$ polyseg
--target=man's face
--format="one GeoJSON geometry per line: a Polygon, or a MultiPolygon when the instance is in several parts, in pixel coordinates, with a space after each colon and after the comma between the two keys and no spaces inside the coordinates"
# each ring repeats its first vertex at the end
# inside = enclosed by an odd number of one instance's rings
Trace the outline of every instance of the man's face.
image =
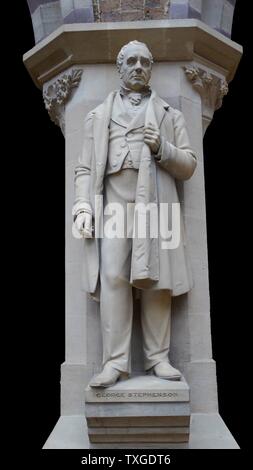
{"type": "Polygon", "coordinates": [[[124,86],[135,91],[141,91],[149,82],[151,74],[152,65],[149,52],[145,46],[130,45],[126,50],[123,62],[121,68],[120,72],[121,76],[124,86]]]}

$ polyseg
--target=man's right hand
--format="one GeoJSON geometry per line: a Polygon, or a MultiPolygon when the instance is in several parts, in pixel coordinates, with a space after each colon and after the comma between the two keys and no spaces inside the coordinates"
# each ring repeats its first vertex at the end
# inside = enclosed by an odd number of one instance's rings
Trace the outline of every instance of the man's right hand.
{"type": "Polygon", "coordinates": [[[92,238],[92,216],[90,213],[86,212],[80,212],[76,217],[74,223],[73,221],[72,229],[72,233],[74,237],[78,239],[85,238],[92,238]]]}

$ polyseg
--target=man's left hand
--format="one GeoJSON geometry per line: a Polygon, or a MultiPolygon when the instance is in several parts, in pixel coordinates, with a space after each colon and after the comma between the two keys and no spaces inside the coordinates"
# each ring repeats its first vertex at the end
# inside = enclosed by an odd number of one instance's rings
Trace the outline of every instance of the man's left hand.
{"type": "Polygon", "coordinates": [[[160,134],[159,129],[155,127],[152,124],[148,124],[150,125],[144,127],[144,141],[150,148],[153,154],[157,154],[161,144],[160,134]]]}

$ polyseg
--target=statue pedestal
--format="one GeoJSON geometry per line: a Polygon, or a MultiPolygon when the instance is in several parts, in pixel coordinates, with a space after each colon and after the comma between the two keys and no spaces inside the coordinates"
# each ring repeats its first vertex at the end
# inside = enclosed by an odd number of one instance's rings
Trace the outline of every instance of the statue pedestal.
{"type": "Polygon", "coordinates": [[[239,447],[218,413],[191,413],[190,432],[189,442],[159,443],[122,443],[90,443],[85,419],[83,415],[61,416],[52,432],[44,445],[43,449],[111,449],[204,449],[239,449],[239,447]]]}
{"type": "Polygon", "coordinates": [[[87,422],[89,439],[91,443],[161,443],[188,442],[189,438],[190,415],[189,386],[184,380],[178,382],[165,380],[152,376],[139,376],[118,383],[105,389],[87,387],[85,393],[85,414],[87,422]]]}

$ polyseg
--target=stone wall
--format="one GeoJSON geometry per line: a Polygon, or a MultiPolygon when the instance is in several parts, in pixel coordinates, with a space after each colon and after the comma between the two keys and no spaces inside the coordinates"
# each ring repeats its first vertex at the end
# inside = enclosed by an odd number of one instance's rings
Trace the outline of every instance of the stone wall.
{"type": "Polygon", "coordinates": [[[58,28],[62,23],[62,18],[60,6],[59,1],[52,1],[52,0],[45,2],[41,0],[28,0],[28,2],[31,14],[32,20],[35,39],[35,43],[39,42],[42,39],[58,28]]]}
{"type": "Polygon", "coordinates": [[[98,22],[110,22],[176,19],[195,18],[200,20],[217,30],[226,36],[230,37],[232,25],[234,9],[236,0],[27,0],[31,13],[36,43],[48,35],[62,24],[98,22]]]}
{"type": "Polygon", "coordinates": [[[169,19],[169,14],[170,0],[157,0],[159,1],[149,0],[94,0],[93,3],[96,8],[95,20],[99,22],[124,21],[152,20],[163,19],[169,19]]]}
{"type": "Polygon", "coordinates": [[[202,0],[202,18],[201,16],[202,21],[223,34],[229,37],[231,36],[231,31],[232,27],[233,17],[236,0],[202,0]]]}

